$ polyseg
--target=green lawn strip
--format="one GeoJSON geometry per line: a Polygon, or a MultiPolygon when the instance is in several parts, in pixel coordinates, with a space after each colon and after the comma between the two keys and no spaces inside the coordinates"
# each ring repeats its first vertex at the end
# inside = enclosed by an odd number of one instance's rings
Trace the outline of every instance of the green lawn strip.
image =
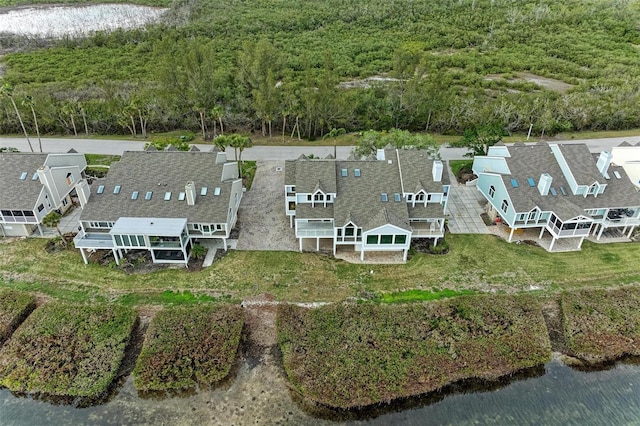
{"type": "Polygon", "coordinates": [[[198,386],[207,387],[225,378],[229,373],[234,362],[237,351],[244,322],[243,309],[238,305],[200,305],[186,308],[167,308],[159,312],[151,321],[142,350],[133,373],[135,387],[142,391],[158,391],[191,389],[198,386]]]}
{"type": "Polygon", "coordinates": [[[143,274],[128,274],[118,269],[94,264],[84,265],[79,251],[72,248],[49,255],[44,249],[47,240],[37,239],[14,240],[2,243],[0,261],[0,286],[43,293],[59,299],[77,301],[110,301],[125,295],[154,295],[168,290],[178,293],[187,291],[196,296],[205,295],[216,297],[227,295],[235,300],[270,292],[279,300],[296,302],[339,301],[362,295],[420,289],[487,292],[494,291],[511,293],[531,290],[532,286],[545,291],[557,292],[564,289],[615,286],[640,283],[637,260],[640,255],[640,243],[597,244],[585,241],[580,252],[548,253],[541,248],[523,244],[510,244],[491,235],[456,235],[446,235],[450,250],[446,255],[415,254],[405,265],[366,265],[350,264],[325,255],[310,253],[264,251],[232,251],[209,267],[196,272],[174,268],[143,274]]]}
{"type": "Polygon", "coordinates": [[[97,304],[92,306],[51,302],[35,310],[16,331],[8,342],[0,351],[0,384],[13,391],[40,393],[53,396],[84,397],[95,397],[105,392],[115,377],[119,368],[138,315],[131,309],[122,306],[97,304]]]}
{"type": "Polygon", "coordinates": [[[540,306],[532,296],[462,296],[435,302],[398,305],[372,304],[335,304],[315,309],[307,309],[291,305],[278,305],[278,333],[285,371],[291,384],[304,397],[323,405],[347,409],[385,402],[398,398],[428,393],[460,380],[470,378],[493,379],[545,363],[550,359],[550,342],[540,306]]]}
{"type": "Polygon", "coordinates": [[[577,357],[590,363],[600,363],[614,360],[627,355],[640,355],[640,290],[636,288],[621,288],[612,290],[597,289],[563,293],[561,297],[561,305],[564,329],[569,355],[577,357]]]}
{"type": "Polygon", "coordinates": [[[36,301],[34,296],[21,292],[13,291],[0,288],[0,346],[7,340],[17,327],[36,307],[36,301]]]}
{"type": "Polygon", "coordinates": [[[447,289],[430,291],[428,290],[413,289],[403,291],[387,293],[381,293],[377,300],[384,303],[402,303],[418,301],[430,301],[466,295],[471,295],[475,293],[470,290],[455,291],[447,289]]]}
{"type": "Polygon", "coordinates": [[[120,160],[121,156],[117,155],[95,154],[85,154],[86,161],[88,166],[110,166],[114,162],[120,160]]]}

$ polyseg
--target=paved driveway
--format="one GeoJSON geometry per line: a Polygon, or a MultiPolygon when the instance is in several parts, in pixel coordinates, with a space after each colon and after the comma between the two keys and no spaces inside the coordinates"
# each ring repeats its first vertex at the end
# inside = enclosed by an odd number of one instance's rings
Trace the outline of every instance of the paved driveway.
{"type": "Polygon", "coordinates": [[[449,168],[450,178],[452,183],[449,196],[448,207],[448,225],[449,231],[453,234],[488,234],[489,230],[480,216],[484,211],[483,206],[486,202],[481,193],[477,190],[476,186],[471,186],[459,185],[449,168]]]}
{"type": "Polygon", "coordinates": [[[241,202],[238,213],[238,222],[240,226],[240,232],[237,245],[237,250],[267,250],[294,251],[298,250],[294,234],[294,229],[290,228],[288,219],[285,214],[284,187],[284,161],[258,161],[256,173],[251,189],[245,193],[241,202]]]}

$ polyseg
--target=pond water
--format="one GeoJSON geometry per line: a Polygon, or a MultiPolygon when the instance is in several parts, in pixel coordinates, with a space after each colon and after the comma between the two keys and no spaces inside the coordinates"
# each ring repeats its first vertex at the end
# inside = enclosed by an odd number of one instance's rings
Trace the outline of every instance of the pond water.
{"type": "Polygon", "coordinates": [[[298,424],[445,425],[470,425],[485,424],[508,425],[571,425],[640,424],[640,365],[619,363],[607,370],[588,372],[574,370],[555,360],[546,365],[544,374],[534,378],[517,380],[495,390],[453,394],[442,398],[439,402],[418,402],[416,407],[395,412],[389,412],[370,419],[328,420],[313,417],[304,412],[291,400],[276,362],[270,361],[251,365],[245,362],[239,369],[234,380],[224,388],[188,396],[156,400],[138,398],[130,378],[112,400],[102,405],[81,409],[16,397],[6,390],[0,390],[0,425],[96,424],[101,425],[142,424],[200,425],[220,424],[298,424]]]}
{"type": "Polygon", "coordinates": [[[139,27],[158,20],[168,9],[126,4],[92,4],[94,5],[72,6],[63,5],[57,6],[23,7],[0,10],[0,33],[16,34],[22,36],[59,38],[66,35],[74,37],[86,35],[96,31],[111,31],[119,28],[128,29],[139,27]]]}

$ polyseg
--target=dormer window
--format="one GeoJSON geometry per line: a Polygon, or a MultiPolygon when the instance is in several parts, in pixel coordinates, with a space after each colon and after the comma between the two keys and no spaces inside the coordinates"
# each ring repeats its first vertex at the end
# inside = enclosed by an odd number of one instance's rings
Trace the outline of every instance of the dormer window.
{"type": "Polygon", "coordinates": [[[316,193],[315,195],[314,193],[314,201],[324,201],[324,194],[320,193],[316,193]]]}
{"type": "Polygon", "coordinates": [[[67,173],[66,177],[66,181],[68,185],[72,185],[74,182],[74,178],[72,173],[67,173]]]}
{"type": "Polygon", "coordinates": [[[425,193],[423,192],[421,192],[415,195],[417,196],[415,197],[416,201],[424,201],[425,199],[425,193]]]}

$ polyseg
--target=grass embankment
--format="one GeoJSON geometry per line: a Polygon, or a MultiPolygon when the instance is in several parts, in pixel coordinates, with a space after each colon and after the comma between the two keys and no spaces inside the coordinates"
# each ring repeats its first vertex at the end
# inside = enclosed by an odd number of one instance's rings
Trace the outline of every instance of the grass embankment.
{"type": "Polygon", "coordinates": [[[36,307],[36,301],[34,296],[19,292],[0,289],[0,347],[10,336],[17,327],[36,307]]]}
{"type": "Polygon", "coordinates": [[[585,240],[581,252],[549,253],[539,247],[511,244],[490,235],[447,235],[450,252],[442,257],[417,253],[405,265],[356,265],[318,254],[289,252],[233,251],[209,267],[197,272],[189,272],[182,269],[168,269],[152,273],[128,275],[120,270],[94,264],[84,265],[79,251],[71,248],[55,254],[47,254],[44,249],[46,241],[39,239],[14,240],[1,243],[0,270],[0,287],[43,293],[54,298],[80,302],[93,301],[112,301],[131,305],[148,304],[180,304],[180,297],[166,299],[163,292],[170,291],[177,295],[187,291],[195,297],[205,296],[231,301],[270,292],[279,300],[296,302],[341,301],[351,297],[416,289],[439,291],[446,289],[454,291],[470,290],[479,292],[494,291],[511,293],[531,290],[532,286],[551,293],[587,287],[603,287],[636,284],[640,282],[637,260],[640,256],[640,244],[625,243],[611,244],[595,244],[585,240]]]}
{"type": "Polygon", "coordinates": [[[477,378],[490,380],[545,363],[550,359],[550,344],[540,305],[530,296],[468,296],[427,304],[389,305],[364,304],[332,305],[315,309],[307,309],[289,305],[280,305],[278,312],[278,332],[285,370],[293,387],[309,400],[331,407],[355,408],[434,391],[462,379],[477,378]]]}
{"type": "Polygon", "coordinates": [[[640,356],[640,290],[633,288],[625,288],[613,290],[586,290],[562,294],[561,301],[565,337],[568,354],[592,364],[596,364],[615,360],[628,355],[640,356]]]}
{"type": "Polygon", "coordinates": [[[237,305],[224,306],[194,306],[187,308],[177,308],[161,310],[151,321],[142,350],[133,373],[137,390],[150,391],[182,390],[210,386],[223,379],[228,375],[234,362],[237,351],[244,322],[243,309],[237,305]]]}
{"type": "Polygon", "coordinates": [[[85,306],[52,302],[35,310],[16,331],[0,352],[0,384],[13,391],[42,393],[46,395],[66,397],[96,397],[106,391],[116,375],[137,319],[136,313],[129,308],[113,305],[103,305],[85,306]]]}

